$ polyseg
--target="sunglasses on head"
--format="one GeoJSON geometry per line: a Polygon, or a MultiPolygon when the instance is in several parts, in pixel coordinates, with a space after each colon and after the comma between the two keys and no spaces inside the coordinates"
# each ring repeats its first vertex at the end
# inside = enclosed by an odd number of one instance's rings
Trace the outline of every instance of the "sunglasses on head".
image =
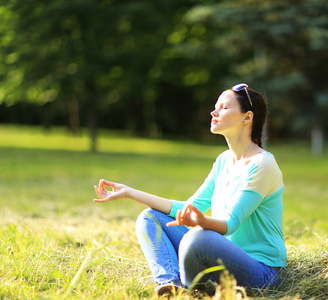
{"type": "Polygon", "coordinates": [[[252,102],[249,94],[247,89],[248,85],[244,83],[239,83],[241,84],[238,84],[232,87],[231,90],[236,91],[234,92],[238,92],[244,89],[246,93],[248,99],[251,106],[253,107],[253,103],[252,102]]]}

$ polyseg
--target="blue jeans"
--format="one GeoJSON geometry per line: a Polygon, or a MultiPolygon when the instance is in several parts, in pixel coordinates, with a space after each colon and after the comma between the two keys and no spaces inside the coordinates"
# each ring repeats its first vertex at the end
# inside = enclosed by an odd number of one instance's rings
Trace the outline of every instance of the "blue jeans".
{"type": "MultiPolygon", "coordinates": [[[[257,261],[236,245],[220,234],[214,231],[197,228],[190,229],[185,226],[166,227],[166,223],[174,220],[165,214],[156,210],[151,209],[147,209],[139,215],[136,224],[136,228],[137,236],[142,250],[148,262],[155,280],[157,284],[173,283],[178,286],[182,286],[189,287],[196,275],[200,272],[210,267],[217,266],[220,259],[226,269],[234,276],[239,286],[246,286],[254,288],[263,288],[275,286],[280,283],[282,279],[276,270],[257,261]]],[[[201,282],[211,279],[219,283],[220,272],[203,275],[201,282]]]]}

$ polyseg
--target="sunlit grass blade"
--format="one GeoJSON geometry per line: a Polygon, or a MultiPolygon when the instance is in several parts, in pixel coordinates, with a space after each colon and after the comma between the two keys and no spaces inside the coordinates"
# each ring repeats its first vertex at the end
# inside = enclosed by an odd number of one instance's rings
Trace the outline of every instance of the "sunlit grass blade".
{"type": "Polygon", "coordinates": [[[196,275],[196,276],[193,280],[189,288],[189,291],[192,291],[194,288],[204,275],[218,271],[221,271],[225,269],[225,267],[223,266],[215,266],[206,269],[196,275]]]}

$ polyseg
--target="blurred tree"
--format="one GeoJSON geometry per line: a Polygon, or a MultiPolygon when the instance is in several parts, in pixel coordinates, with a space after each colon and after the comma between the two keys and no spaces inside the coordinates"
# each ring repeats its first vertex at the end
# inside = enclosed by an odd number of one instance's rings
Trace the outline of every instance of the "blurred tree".
{"type": "Polygon", "coordinates": [[[256,88],[268,94],[272,113],[271,118],[272,125],[280,136],[300,135],[303,137],[311,132],[311,126],[320,130],[327,127],[325,120],[328,109],[328,87],[327,83],[328,73],[328,8],[326,0],[292,0],[288,1],[252,0],[236,0],[234,1],[227,1],[217,4],[202,4],[191,9],[186,15],[187,20],[194,23],[215,25],[219,28],[223,26],[227,29],[216,36],[216,44],[222,49],[229,49],[230,69],[234,75],[229,78],[228,82],[245,81],[256,88]]]}
{"type": "Polygon", "coordinates": [[[327,49],[327,7],[323,0],[304,0],[284,1],[234,0],[221,2],[186,0],[176,1],[124,0],[54,0],[50,2],[43,0],[8,0],[0,7],[0,28],[3,33],[0,37],[0,103],[5,102],[9,105],[22,101],[40,104],[43,108],[44,124],[51,123],[51,110],[61,110],[68,116],[70,128],[77,133],[80,124],[88,123],[91,135],[91,148],[96,150],[96,133],[97,123],[113,128],[127,129],[139,134],[158,137],[162,134],[187,134],[191,137],[198,137],[208,131],[209,113],[220,91],[240,81],[244,81],[267,94],[271,110],[271,132],[284,137],[300,134],[310,134],[312,126],[316,135],[326,127],[325,116],[328,109],[328,92],[325,82],[328,70],[327,49]]]}
{"type": "MultiPolygon", "coordinates": [[[[54,0],[50,2],[43,0],[27,0],[23,2],[16,0],[9,0],[2,8],[0,25],[6,33],[2,39],[2,47],[0,57],[1,66],[0,101],[12,104],[22,101],[38,103],[47,109],[50,103],[56,103],[56,107],[65,107],[69,113],[69,125],[76,132],[79,126],[82,111],[86,113],[91,135],[91,149],[96,151],[96,136],[97,120],[111,117],[125,128],[130,128],[136,132],[154,135],[159,134],[160,130],[158,124],[173,121],[171,110],[163,121],[156,118],[163,115],[156,110],[162,106],[156,104],[163,91],[173,90],[172,86],[179,85],[181,73],[178,69],[182,64],[183,54],[172,47],[179,41],[179,22],[192,1],[169,1],[154,3],[150,1],[87,0],[79,1],[54,0]],[[112,107],[115,114],[103,113],[112,107]]],[[[197,79],[195,83],[203,83],[205,79],[197,79]]],[[[201,76],[206,73],[199,68],[201,76]]],[[[186,76],[193,71],[191,67],[186,76]]],[[[165,110],[170,111],[167,104],[165,110]]],[[[188,86],[190,80],[186,79],[188,86]]]]}
{"type": "Polygon", "coordinates": [[[111,16],[105,1],[99,1],[95,6],[92,1],[73,1],[69,2],[61,0],[51,1],[33,0],[23,1],[9,0],[7,4],[7,8],[11,15],[10,23],[12,28],[12,38],[5,49],[7,57],[4,63],[6,67],[6,78],[2,82],[2,100],[11,103],[19,101],[28,101],[38,103],[46,108],[48,103],[56,100],[64,103],[68,110],[71,128],[76,132],[79,125],[79,106],[82,104],[88,107],[88,115],[91,138],[91,149],[96,150],[96,114],[99,109],[102,95],[101,89],[96,89],[96,82],[103,73],[108,72],[108,65],[117,59],[114,52],[110,59],[102,59],[109,55],[104,51],[109,42],[106,34],[111,34],[112,40],[116,41],[111,32],[117,32],[113,30],[114,21],[104,26],[99,21],[111,16]],[[19,79],[10,75],[19,73],[19,79]]]}

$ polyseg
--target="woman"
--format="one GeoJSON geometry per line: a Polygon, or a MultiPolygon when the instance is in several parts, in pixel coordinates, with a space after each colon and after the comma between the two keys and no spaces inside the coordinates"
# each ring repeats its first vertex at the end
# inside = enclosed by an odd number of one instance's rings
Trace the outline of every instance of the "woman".
{"type": "MultiPolygon", "coordinates": [[[[185,202],[166,199],[139,191],[124,185],[102,180],[95,189],[100,198],[93,201],[102,202],[126,198],[130,198],[150,207],[139,215],[136,226],[137,236],[144,254],[151,268],[155,280],[158,285],[156,289],[159,295],[176,292],[180,288],[189,287],[197,274],[210,267],[218,265],[219,260],[236,279],[238,285],[255,288],[264,288],[276,285],[281,282],[280,269],[286,265],[286,251],[282,229],[282,212],[283,208],[282,197],[284,187],[281,172],[272,154],[263,150],[261,139],[267,112],[266,102],[261,94],[244,84],[240,84],[223,92],[219,97],[211,114],[212,118],[210,130],[214,134],[222,134],[226,139],[229,149],[218,156],[209,175],[194,195],[185,202]],[[211,208],[212,218],[203,214],[211,208]],[[111,187],[113,191],[106,191],[105,186],[111,187]]],[[[201,283],[210,279],[219,283],[219,272],[202,276],[201,283]]]]}

